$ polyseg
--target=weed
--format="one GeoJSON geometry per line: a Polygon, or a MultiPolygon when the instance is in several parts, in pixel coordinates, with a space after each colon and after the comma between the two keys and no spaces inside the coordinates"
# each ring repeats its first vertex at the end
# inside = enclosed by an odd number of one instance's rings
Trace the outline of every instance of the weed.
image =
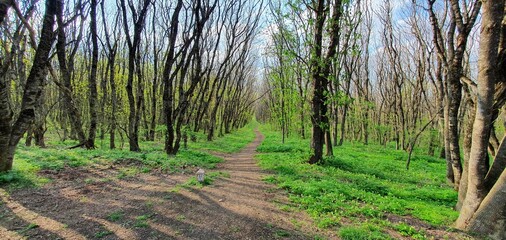
{"type": "Polygon", "coordinates": [[[152,208],[154,205],[155,204],[151,201],[147,201],[146,200],[145,205],[147,208],[152,208]]]}
{"type": "Polygon", "coordinates": [[[405,223],[401,223],[394,227],[401,235],[405,236],[409,236],[415,239],[425,239],[425,237],[423,233],[418,231],[413,227],[405,223]]]}
{"type": "MultiPolygon", "coordinates": [[[[386,235],[381,231],[389,226],[384,225],[385,213],[400,215],[409,215],[433,226],[446,226],[454,222],[459,214],[451,208],[456,204],[457,194],[451,187],[447,186],[445,178],[445,161],[427,156],[420,157],[414,160],[409,171],[405,171],[405,160],[408,154],[390,147],[349,143],[334,149],[335,156],[325,158],[324,164],[316,165],[307,164],[310,154],[310,141],[294,137],[286,138],[284,144],[281,143],[281,138],[278,132],[272,130],[267,126],[261,126],[261,130],[266,138],[257,149],[260,153],[256,156],[262,168],[272,171],[276,174],[263,179],[288,192],[290,201],[306,211],[314,218],[319,228],[338,227],[344,218],[352,221],[352,225],[341,228],[340,233],[343,239],[384,239],[386,235]],[[368,224],[362,224],[365,218],[368,224]],[[371,228],[378,228],[371,233],[371,228]]],[[[424,236],[420,231],[409,236],[414,237],[419,235],[424,236]]],[[[399,232],[403,229],[394,229],[399,232]]]]}
{"type": "Polygon", "coordinates": [[[289,237],[290,235],[290,233],[284,230],[276,230],[275,235],[278,237],[289,237]]]}
{"type": "Polygon", "coordinates": [[[121,211],[117,211],[110,213],[107,217],[108,220],[112,222],[116,222],[119,221],[124,217],[124,213],[121,211]]]}
{"type": "Polygon", "coordinates": [[[20,230],[19,231],[20,234],[22,234],[32,229],[38,228],[39,226],[39,225],[32,223],[31,223],[24,228],[20,230]]]}
{"type": "Polygon", "coordinates": [[[96,238],[102,238],[106,236],[110,235],[114,232],[108,230],[104,230],[104,231],[97,232],[95,235],[96,238]]]}
{"type": "Polygon", "coordinates": [[[241,228],[237,226],[231,226],[230,229],[231,231],[236,233],[241,231],[241,228]]]}
{"type": "Polygon", "coordinates": [[[137,216],[135,219],[134,227],[139,228],[145,228],[149,227],[149,225],[147,221],[151,216],[152,215],[140,215],[142,216],[137,216]]]}

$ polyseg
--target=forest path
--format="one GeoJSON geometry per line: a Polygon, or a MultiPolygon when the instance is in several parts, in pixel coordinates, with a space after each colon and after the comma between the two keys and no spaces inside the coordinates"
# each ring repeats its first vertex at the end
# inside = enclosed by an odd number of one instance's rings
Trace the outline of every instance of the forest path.
{"type": "Polygon", "coordinates": [[[225,172],[230,176],[217,178],[212,184],[202,187],[186,185],[190,176],[194,176],[193,169],[187,174],[167,174],[160,172],[143,173],[133,176],[119,177],[124,166],[115,164],[105,165],[95,165],[84,168],[67,168],[61,171],[41,173],[52,178],[52,182],[40,188],[34,188],[15,190],[9,193],[0,188],[0,239],[178,239],[313,239],[317,236],[336,238],[335,234],[328,231],[320,232],[314,225],[308,215],[294,208],[287,198],[285,192],[261,180],[269,174],[258,167],[254,158],[257,146],[264,140],[260,132],[256,131],[256,139],[239,152],[231,154],[215,153],[226,160],[209,172],[225,172]]]}
{"type": "Polygon", "coordinates": [[[268,173],[264,171],[258,166],[254,157],[257,148],[265,138],[260,132],[256,130],[256,138],[238,153],[228,154],[214,153],[226,160],[218,166],[217,170],[228,173],[229,177],[221,178],[211,185],[200,189],[193,189],[179,192],[184,196],[194,201],[194,207],[183,214],[203,216],[193,224],[212,230],[206,234],[206,239],[313,239],[318,234],[312,224],[310,218],[305,214],[289,208],[290,203],[283,193],[262,180],[268,173]],[[285,212],[279,208],[284,206],[285,212]]]}

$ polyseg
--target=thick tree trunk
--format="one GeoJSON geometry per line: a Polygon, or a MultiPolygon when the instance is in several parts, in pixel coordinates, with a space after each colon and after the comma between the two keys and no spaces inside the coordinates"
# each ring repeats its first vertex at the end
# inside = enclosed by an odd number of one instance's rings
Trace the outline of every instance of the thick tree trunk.
{"type": "MultiPolygon", "coordinates": [[[[460,152],[459,135],[459,109],[462,96],[462,85],[460,82],[460,73],[455,70],[459,66],[455,66],[449,70],[448,79],[448,117],[447,122],[448,132],[447,139],[448,151],[449,155],[445,156],[449,159],[452,167],[454,188],[458,190],[462,173],[462,168],[460,152]]],[[[461,64],[460,62],[457,64],[461,64]]]]}
{"type": "Polygon", "coordinates": [[[26,83],[21,106],[21,110],[17,119],[12,126],[12,112],[8,106],[9,102],[7,83],[10,85],[10,81],[0,78],[0,171],[3,172],[12,169],[14,154],[17,145],[24,134],[33,123],[35,116],[36,107],[43,90],[43,82],[47,75],[49,54],[54,40],[53,28],[55,21],[55,16],[58,9],[63,7],[63,1],[51,0],[46,1],[46,8],[42,27],[40,40],[36,51],[32,67],[26,83]]]}
{"type": "Polygon", "coordinates": [[[476,110],[474,102],[471,99],[469,102],[469,119],[466,128],[465,128],[463,144],[464,158],[463,171],[460,183],[459,182],[458,201],[456,205],[456,210],[459,211],[461,210],[463,203],[466,197],[468,185],[468,175],[469,165],[470,153],[472,145],[472,134],[474,123],[476,110]]]}
{"type": "MultiPolygon", "coordinates": [[[[493,110],[494,100],[495,84],[498,78],[496,69],[498,64],[498,50],[501,25],[504,15],[504,1],[484,1],[483,6],[480,41],[480,49],[478,63],[478,80],[476,110],[476,115],[473,127],[472,141],[472,145],[470,154],[468,176],[468,187],[466,197],[461,210],[459,217],[456,222],[456,227],[460,229],[470,230],[470,228],[483,229],[483,216],[479,209],[486,209],[495,208],[497,210],[504,207],[506,202],[502,201],[502,206],[488,206],[486,205],[496,203],[497,200],[504,199],[504,184],[500,185],[503,179],[499,178],[498,185],[494,192],[489,192],[494,196],[487,196],[489,193],[485,183],[485,178],[488,171],[488,154],[487,150],[489,142],[494,112],[493,110]],[[487,202],[482,202],[485,197],[489,197],[487,202]]],[[[504,228],[500,229],[504,235],[504,228]]],[[[494,224],[490,222],[487,224],[494,224]]]]}
{"type": "Polygon", "coordinates": [[[451,154],[450,154],[449,133],[448,121],[449,117],[448,104],[446,103],[444,107],[444,114],[443,125],[444,123],[443,131],[443,135],[444,145],[442,149],[441,155],[446,159],[446,174],[447,182],[452,185],[455,186],[455,181],[454,170],[452,166],[451,154]]]}
{"type": "Polygon", "coordinates": [[[506,170],[503,170],[501,175],[493,187],[481,203],[479,207],[471,218],[467,227],[467,230],[487,235],[494,239],[506,239],[506,175],[506,170]]]}
{"type": "MultiPolygon", "coordinates": [[[[110,137],[110,149],[114,149],[115,147],[115,142],[116,124],[117,102],[117,97],[115,79],[115,72],[114,68],[115,64],[115,52],[111,55],[109,59],[110,68],[109,77],[109,81],[111,89],[111,108],[112,106],[111,115],[110,137]]],[[[116,51],[115,48],[114,51],[116,51]]]]}

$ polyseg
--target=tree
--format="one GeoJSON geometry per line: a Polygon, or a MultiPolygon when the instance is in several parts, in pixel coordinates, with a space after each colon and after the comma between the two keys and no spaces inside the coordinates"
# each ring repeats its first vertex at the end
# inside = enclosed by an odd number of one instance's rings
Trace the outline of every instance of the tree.
{"type": "MultiPolygon", "coordinates": [[[[117,117],[116,117],[118,105],[115,75],[116,75],[116,56],[118,52],[119,38],[120,31],[117,32],[120,18],[117,12],[114,18],[115,20],[114,26],[112,30],[112,35],[109,34],[109,29],[106,22],[106,16],[104,8],[105,1],[101,1],[101,12],[103,23],[103,27],[105,36],[107,61],[107,66],[109,73],[109,82],[111,93],[111,103],[110,126],[110,131],[109,129],[110,137],[110,141],[109,145],[110,149],[115,149],[115,141],[117,122],[117,117]],[[111,37],[114,39],[111,42],[111,37]]],[[[105,105],[105,101],[103,104],[105,105]]]]}
{"type": "Polygon", "coordinates": [[[476,111],[472,133],[472,141],[469,158],[467,177],[467,191],[456,226],[461,229],[483,233],[498,239],[506,239],[506,223],[504,219],[506,215],[506,149],[504,140],[497,152],[494,162],[489,169],[488,163],[489,159],[488,152],[489,141],[493,123],[497,117],[496,111],[504,105],[504,99],[494,98],[502,95],[502,86],[506,80],[504,73],[505,59],[504,47],[505,27],[504,23],[505,15],[505,1],[484,1],[480,35],[480,49],[478,63],[478,81],[476,89],[476,111]]]}
{"type": "Polygon", "coordinates": [[[151,0],[143,0],[140,9],[136,9],[132,2],[128,1],[130,12],[131,13],[134,27],[132,37],[131,35],[129,23],[127,15],[127,8],[124,0],[120,0],[123,19],[123,25],[128,47],[128,78],[126,88],[129,105],[129,115],[128,136],[131,151],[140,151],[138,135],[139,129],[139,125],[141,114],[141,109],[144,93],[142,80],[139,76],[141,71],[140,60],[138,54],[139,47],[141,39],[141,34],[144,28],[146,17],[149,7],[151,4],[151,0]],[[134,74],[138,75],[136,96],[134,96],[134,74]]]}
{"type": "Polygon", "coordinates": [[[428,0],[430,19],[433,30],[434,43],[438,56],[446,71],[446,86],[444,112],[444,128],[446,156],[448,165],[447,176],[448,180],[454,184],[455,189],[459,188],[462,169],[459,140],[459,109],[462,96],[462,85],[460,80],[463,75],[463,62],[469,36],[478,16],[481,6],[481,1],[476,0],[467,5],[469,9],[462,10],[458,0],[449,0],[450,10],[450,21],[447,33],[445,46],[441,24],[436,16],[434,12],[434,7],[435,0],[428,0]]]}
{"type": "Polygon", "coordinates": [[[57,14],[63,7],[63,1],[59,0],[47,0],[40,37],[30,73],[27,79],[22,100],[21,109],[17,119],[13,119],[13,113],[10,107],[9,94],[9,90],[10,80],[0,76],[0,173],[12,169],[15,149],[17,145],[24,134],[33,122],[35,118],[35,114],[37,103],[44,88],[43,84],[48,71],[48,65],[51,48],[55,39],[53,29],[55,22],[55,18],[57,14]]]}
{"type": "Polygon", "coordinates": [[[339,39],[339,20],[341,16],[341,0],[335,0],[332,5],[332,17],[327,21],[329,32],[329,42],[328,49],[325,55],[323,53],[323,40],[325,25],[330,5],[327,1],[322,0],[314,1],[311,7],[314,15],[313,39],[310,45],[311,49],[310,68],[311,79],[313,87],[312,100],[312,114],[311,119],[312,125],[312,136],[311,143],[313,152],[309,160],[311,164],[322,162],[323,152],[323,146],[325,142],[325,132],[328,131],[329,123],[327,113],[327,89],[330,73],[331,62],[337,53],[336,49],[339,39]]]}
{"type": "Polygon", "coordinates": [[[95,141],[97,125],[97,102],[98,98],[97,85],[97,79],[98,57],[98,47],[97,24],[97,0],[91,0],[91,13],[90,28],[92,44],[92,50],[91,69],[88,85],[89,83],[89,104],[90,122],[90,126],[86,145],[88,149],[95,148],[95,141]]]}

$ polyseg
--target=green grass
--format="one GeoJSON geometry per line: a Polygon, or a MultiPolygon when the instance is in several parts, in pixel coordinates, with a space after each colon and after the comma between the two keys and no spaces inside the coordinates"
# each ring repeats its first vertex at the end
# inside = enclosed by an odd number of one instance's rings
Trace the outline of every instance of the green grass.
{"type": "Polygon", "coordinates": [[[123,219],[124,215],[125,214],[121,211],[117,211],[110,213],[107,217],[108,220],[112,222],[117,222],[123,219]]]}
{"type": "Polygon", "coordinates": [[[140,215],[142,216],[137,216],[135,219],[134,227],[139,228],[145,228],[149,227],[149,225],[147,221],[151,216],[152,215],[140,215]]]}
{"type": "Polygon", "coordinates": [[[310,165],[306,163],[310,156],[309,139],[303,140],[295,137],[289,138],[282,144],[280,134],[263,125],[261,129],[266,139],[257,149],[260,153],[257,157],[262,168],[275,171],[276,175],[264,179],[287,191],[292,202],[309,213],[320,228],[339,227],[339,235],[344,239],[383,239],[388,238],[383,228],[389,228],[402,234],[421,239],[424,233],[402,226],[395,226],[386,220],[387,214],[413,217],[436,227],[451,225],[459,214],[452,209],[457,199],[457,193],[445,183],[445,160],[417,154],[412,160],[410,171],[405,169],[406,153],[392,148],[375,145],[365,145],[358,143],[350,143],[343,146],[334,148],[334,157],[328,157],[321,165],[310,165]],[[353,223],[346,226],[341,225],[344,217],[353,223]]]}
{"type": "Polygon", "coordinates": [[[109,235],[113,234],[113,232],[108,230],[102,230],[104,231],[97,232],[95,235],[96,238],[102,238],[109,235]]]}
{"type": "Polygon", "coordinates": [[[255,138],[255,134],[253,130],[258,126],[258,122],[251,122],[243,128],[222,137],[214,139],[212,142],[207,141],[207,135],[200,133],[196,133],[198,141],[191,144],[190,149],[200,149],[228,153],[232,153],[237,152],[250,142],[255,138]]]}
{"type": "Polygon", "coordinates": [[[203,182],[199,182],[196,177],[192,177],[188,179],[185,183],[178,185],[178,187],[189,188],[196,186],[196,187],[201,188],[205,186],[210,185],[217,179],[221,177],[228,178],[230,177],[230,174],[226,172],[216,171],[212,172],[206,172],[205,175],[204,180],[203,182]]]}
{"type": "Polygon", "coordinates": [[[255,135],[253,130],[258,124],[252,123],[245,127],[208,142],[202,133],[198,133],[197,142],[189,142],[188,150],[181,147],[177,156],[168,156],[164,151],[163,138],[153,142],[140,141],[141,152],[130,152],[127,147],[110,150],[107,145],[108,139],[103,140],[97,139],[97,148],[93,150],[88,150],[80,148],[70,150],[69,147],[76,145],[76,141],[68,140],[64,142],[59,141],[56,134],[47,134],[47,148],[27,147],[20,143],[16,151],[13,168],[10,172],[0,174],[0,186],[12,189],[35,186],[40,186],[51,181],[37,174],[40,170],[57,172],[69,168],[80,168],[95,164],[105,165],[110,164],[117,164],[120,169],[116,177],[120,179],[134,176],[141,173],[149,173],[153,168],[166,172],[183,172],[194,167],[209,169],[214,168],[222,159],[212,155],[207,151],[223,152],[227,153],[237,151],[253,140],[255,135]]]}

